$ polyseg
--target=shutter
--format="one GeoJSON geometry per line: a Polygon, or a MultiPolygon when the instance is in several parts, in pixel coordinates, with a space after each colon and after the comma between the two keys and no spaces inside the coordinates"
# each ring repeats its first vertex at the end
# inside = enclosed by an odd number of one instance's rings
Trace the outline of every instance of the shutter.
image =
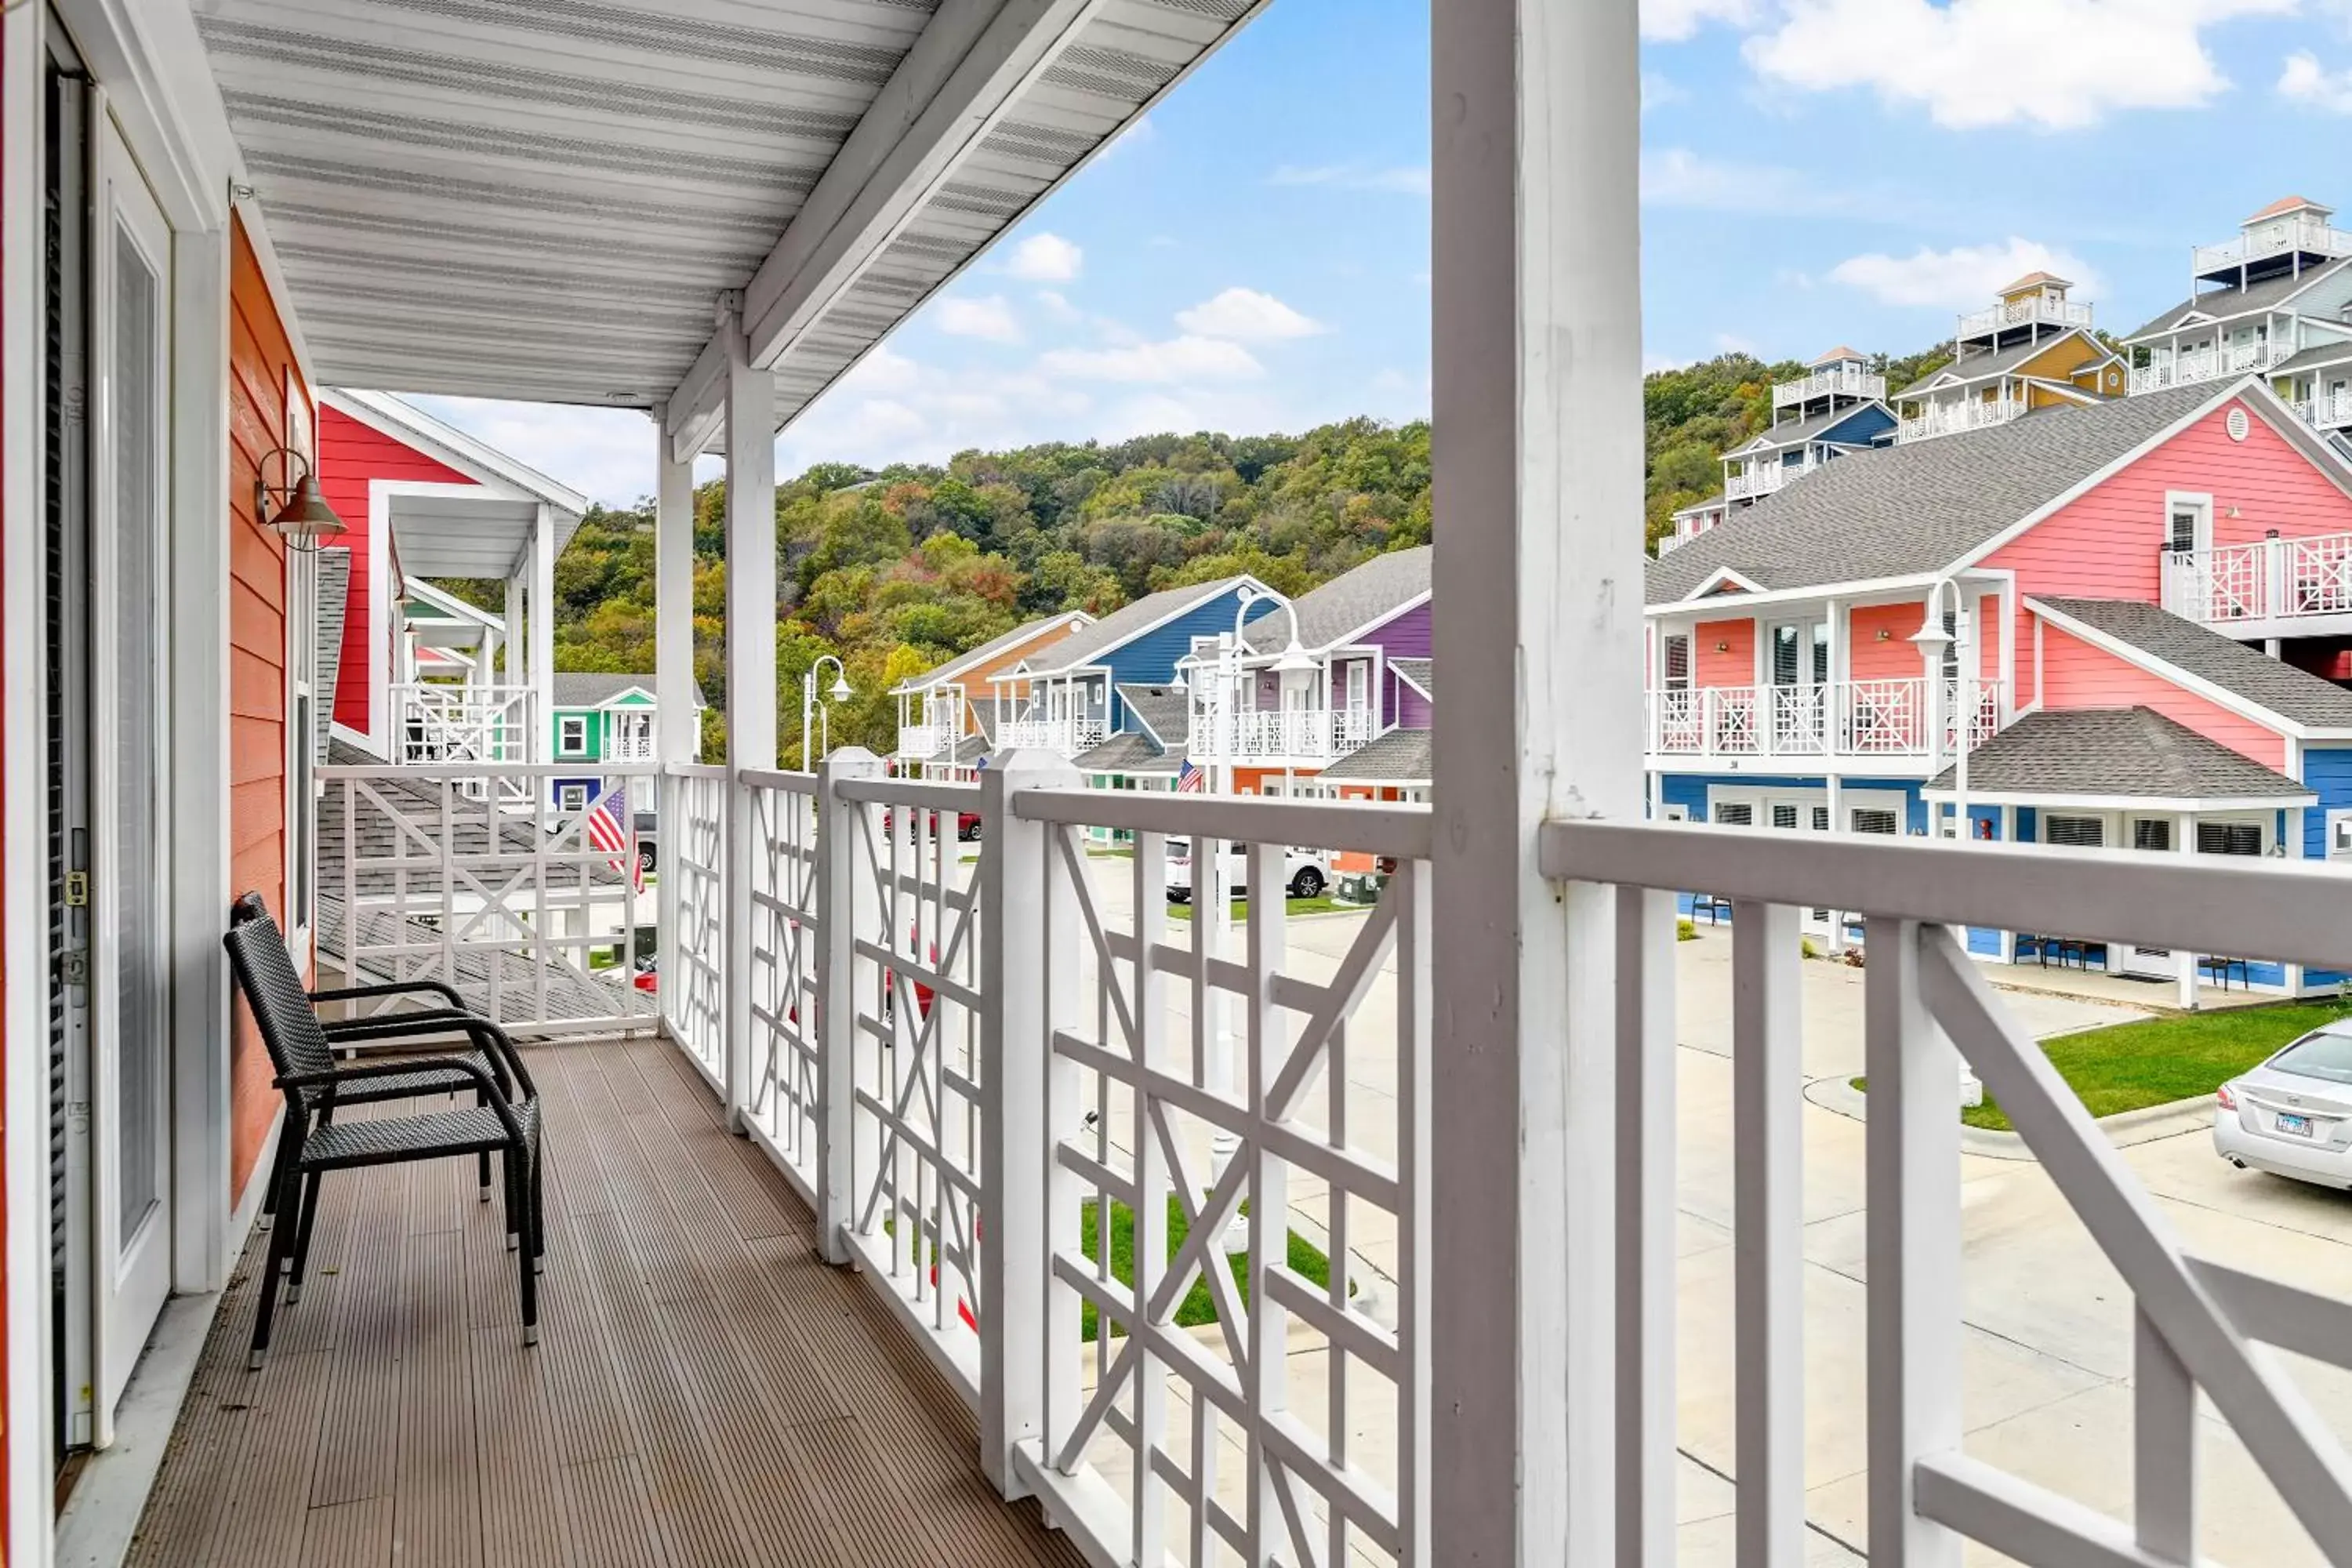
{"type": "Polygon", "coordinates": [[[1778,685],[1795,685],[1800,679],[1799,649],[1799,626],[1784,625],[1772,628],[1772,682],[1778,685]]]}
{"type": "Polygon", "coordinates": [[[2063,816],[2053,814],[2044,818],[2043,842],[2049,845],[2100,847],[2104,842],[2104,820],[2096,817],[2063,816]]]}
{"type": "Polygon", "coordinates": [[[1718,802],[1713,805],[1713,820],[1719,825],[1744,826],[1753,826],[1753,807],[1746,803],[1718,802]]]}
{"type": "Polygon", "coordinates": [[[2200,822],[2196,825],[2196,847],[2198,853],[2258,858],[2263,854],[2262,829],[2258,823],[2221,821],[2217,822],[2200,822]]]}
{"type": "Polygon", "coordinates": [[[1688,635],[1675,635],[1664,638],[1664,685],[1669,689],[1687,689],[1691,679],[1691,642],[1688,635]]]}
{"type": "Polygon", "coordinates": [[[1812,806],[1811,813],[1811,830],[1818,832],[1828,832],[1831,826],[1830,811],[1826,805],[1812,806]]]}
{"type": "Polygon", "coordinates": [[[1885,836],[1899,836],[1899,826],[1896,813],[1888,809],[1862,807],[1854,809],[1852,814],[1853,830],[1857,833],[1885,836]]]}
{"type": "Polygon", "coordinates": [[[1777,804],[1770,807],[1773,828],[1783,830],[1795,830],[1799,825],[1799,808],[1793,805],[1777,804]]]}

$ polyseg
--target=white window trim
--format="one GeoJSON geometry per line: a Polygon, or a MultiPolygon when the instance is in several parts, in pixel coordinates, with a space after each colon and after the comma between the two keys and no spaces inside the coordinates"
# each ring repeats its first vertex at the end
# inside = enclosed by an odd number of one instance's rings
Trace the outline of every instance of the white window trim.
{"type": "Polygon", "coordinates": [[[587,721],[584,715],[559,715],[557,721],[557,748],[559,755],[572,757],[585,756],[587,750],[587,721]],[[577,726],[577,740],[572,739],[572,730],[577,726]]]}
{"type": "Polygon", "coordinates": [[[2193,510],[2198,518],[2194,531],[2194,548],[2200,552],[2210,551],[2213,546],[2214,501],[2210,493],[2168,490],[2166,494],[2161,536],[2166,551],[2170,552],[2173,515],[2179,510],[2193,510]]]}

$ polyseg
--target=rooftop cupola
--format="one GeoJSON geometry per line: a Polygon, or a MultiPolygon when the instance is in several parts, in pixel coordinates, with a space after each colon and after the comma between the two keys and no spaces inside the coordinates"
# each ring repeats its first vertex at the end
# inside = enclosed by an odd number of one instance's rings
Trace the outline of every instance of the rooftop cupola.
{"type": "Polygon", "coordinates": [[[1959,317],[1955,343],[1963,354],[1973,349],[1996,352],[2092,325],[2092,307],[2069,301],[2072,281],[2045,271],[2032,271],[1999,289],[1995,305],[1959,317]]]}
{"type": "Polygon", "coordinates": [[[1804,376],[1774,384],[1773,404],[1775,422],[1808,417],[1884,398],[1886,389],[1884,376],[1871,372],[1869,359],[1852,348],[1841,345],[1814,359],[1804,376]]]}
{"type": "Polygon", "coordinates": [[[2222,244],[2195,247],[2191,268],[2196,281],[2240,287],[2272,277],[2293,274],[2352,254],[2352,233],[2332,226],[2334,209],[2302,196],[2287,196],[2263,208],[2242,222],[2240,237],[2222,244]]]}

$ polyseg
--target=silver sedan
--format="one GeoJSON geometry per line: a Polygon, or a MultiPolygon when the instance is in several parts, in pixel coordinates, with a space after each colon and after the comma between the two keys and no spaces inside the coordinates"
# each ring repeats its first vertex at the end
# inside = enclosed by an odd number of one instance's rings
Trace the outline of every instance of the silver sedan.
{"type": "Polygon", "coordinates": [[[2352,1019],[2335,1021],[2298,1038],[2257,1067],[2224,1084],[2217,1093],[2213,1138],[2217,1152],[2235,1165],[2337,1188],[2352,1188],[2352,1019]]]}

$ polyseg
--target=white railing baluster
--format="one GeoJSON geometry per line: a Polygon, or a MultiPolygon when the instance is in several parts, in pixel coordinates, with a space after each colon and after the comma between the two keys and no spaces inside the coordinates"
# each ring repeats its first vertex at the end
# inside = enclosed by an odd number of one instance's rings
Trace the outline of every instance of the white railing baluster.
{"type": "Polygon", "coordinates": [[[1431,1470],[1431,1383],[1427,1337],[1433,1284],[1428,1262],[1433,1210],[1430,1166],[1432,1132],[1430,1076],[1433,1053],[1433,1005],[1427,967],[1432,949],[1432,903],[1424,863],[1402,859],[1389,890],[1397,902],[1398,1207],[1397,1341],[1402,1360],[1397,1373],[1399,1456],[1397,1474],[1401,1562],[1411,1566],[1437,1563],[1427,1504],[1431,1470]]]}
{"type": "Polygon", "coordinates": [[[1618,1462],[1617,1558],[1620,1568],[1645,1568],[1672,1562],[1675,1552],[1676,1500],[1675,1316],[1676,1203],[1675,1182],[1675,897],[1670,892],[1623,886],[1617,890],[1617,1221],[1618,1462]]]}
{"type": "Polygon", "coordinates": [[[752,840],[748,792],[739,780],[731,775],[723,787],[727,876],[723,890],[724,995],[721,1064],[722,1098],[729,1129],[740,1134],[744,1128],[744,1107],[748,1099],[751,1027],[751,878],[748,873],[752,840]]]}
{"type": "Polygon", "coordinates": [[[824,762],[817,795],[815,1013],[819,1100],[817,1149],[814,1163],[819,1253],[835,1266],[850,1261],[844,1230],[856,1215],[855,1157],[859,1137],[856,1107],[860,1049],[857,1038],[858,936],[875,927],[873,883],[858,861],[862,852],[856,816],[866,808],[843,799],[839,787],[842,781],[880,776],[879,760],[855,747],[831,753],[824,762]]]}
{"type": "Polygon", "coordinates": [[[1734,1197],[1737,1541],[1742,1568],[1798,1568],[1805,1551],[1803,1415],[1801,930],[1795,907],[1742,900],[1734,905],[1734,1197]]]}
{"type": "Polygon", "coordinates": [[[1865,1063],[1870,1091],[1865,1160],[1867,1431],[1870,1562],[1881,1568],[1958,1568],[1961,1539],[1914,1511],[1915,1466],[1922,1456],[1958,1451],[1960,1443],[1959,1164],[1957,1057],[1927,1015],[1919,993],[1918,925],[1880,917],[1866,925],[1865,1063]]]}
{"type": "Polygon", "coordinates": [[[2198,1510],[2198,1423],[2196,1386],[2188,1371],[2145,1311],[2134,1310],[2133,1418],[2135,1533],[2137,1545],[2157,1562],[2187,1565],[2195,1563],[2198,1510]]]}
{"type": "MultiPolygon", "coordinates": [[[[1248,1235],[1248,1363],[1244,1398],[1254,1423],[1278,1423],[1287,1413],[1289,1366],[1286,1352],[1290,1315],[1268,1283],[1269,1270],[1286,1267],[1286,1244],[1290,1227],[1289,1163],[1265,1136],[1251,1138],[1243,1155],[1253,1163],[1248,1235]]],[[[1246,851],[1247,911],[1243,956],[1246,975],[1245,1017],[1235,1037],[1245,1081],[1232,1086],[1248,1104],[1252,1121],[1261,1124],[1276,1120],[1268,1100],[1274,1076],[1288,1060],[1288,1037],[1272,992],[1287,948],[1285,845],[1255,842],[1246,851]]],[[[1272,1462],[1261,1445],[1248,1473],[1251,1564],[1274,1564],[1286,1548],[1297,1551],[1299,1562],[1312,1561],[1312,1550],[1297,1541],[1298,1528],[1289,1518],[1297,1505],[1287,1479],[1278,1481],[1272,1462]]],[[[1333,1256],[1329,1267],[1344,1271],[1347,1258],[1333,1256]]]]}

